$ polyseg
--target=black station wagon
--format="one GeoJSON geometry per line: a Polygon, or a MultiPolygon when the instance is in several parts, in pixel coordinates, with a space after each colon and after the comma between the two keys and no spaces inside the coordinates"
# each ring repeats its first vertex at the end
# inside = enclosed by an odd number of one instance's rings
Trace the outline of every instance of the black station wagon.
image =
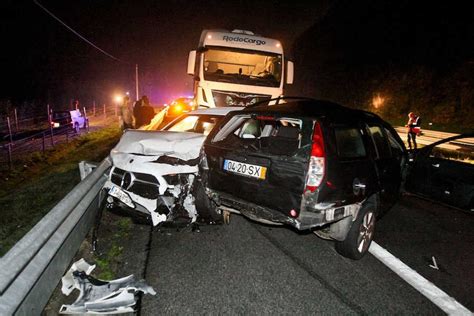
{"type": "Polygon", "coordinates": [[[407,156],[404,144],[393,128],[376,115],[368,112],[352,109],[330,102],[296,98],[288,98],[285,103],[263,103],[230,113],[208,136],[203,146],[200,167],[202,186],[217,210],[227,216],[232,212],[241,214],[253,220],[269,224],[287,224],[299,230],[313,230],[319,237],[336,240],[336,249],[340,254],[353,259],[359,259],[367,252],[374,234],[375,220],[393,205],[399,196],[407,156]]]}

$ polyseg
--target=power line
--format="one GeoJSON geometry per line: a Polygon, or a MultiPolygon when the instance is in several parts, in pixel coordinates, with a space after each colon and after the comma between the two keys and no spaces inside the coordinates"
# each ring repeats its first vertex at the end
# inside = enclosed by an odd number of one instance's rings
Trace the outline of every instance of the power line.
{"type": "Polygon", "coordinates": [[[104,54],[109,57],[120,62],[126,63],[126,62],[112,55],[99,47],[93,43],[77,32],[60,19],[57,17],[43,6],[36,0],[32,1],[52,17],[80,38],[84,41],[104,54]]]}

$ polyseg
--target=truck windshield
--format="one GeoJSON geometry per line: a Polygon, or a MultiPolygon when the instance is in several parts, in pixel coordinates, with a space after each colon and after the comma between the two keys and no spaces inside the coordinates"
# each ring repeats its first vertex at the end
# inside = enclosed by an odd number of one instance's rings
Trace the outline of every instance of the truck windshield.
{"type": "Polygon", "coordinates": [[[253,51],[249,52],[230,50],[219,48],[210,48],[204,52],[204,80],[248,85],[252,85],[272,87],[279,87],[282,74],[282,56],[277,54],[258,52],[253,51]]]}

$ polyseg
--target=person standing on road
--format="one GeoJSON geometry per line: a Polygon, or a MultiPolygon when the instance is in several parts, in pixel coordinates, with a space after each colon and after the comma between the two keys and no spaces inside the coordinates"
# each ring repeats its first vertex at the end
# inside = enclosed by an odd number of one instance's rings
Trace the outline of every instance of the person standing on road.
{"type": "Polygon", "coordinates": [[[404,126],[408,128],[407,133],[407,139],[409,147],[410,150],[414,149],[415,151],[417,148],[416,137],[420,132],[420,118],[412,112],[411,111],[408,115],[408,121],[406,125],[404,126]],[[412,141],[413,143],[413,148],[412,145],[412,141]]]}
{"type": "Polygon", "coordinates": [[[77,100],[73,101],[72,107],[73,105],[73,110],[78,110],[79,108],[79,102],[80,101],[77,100]]]}
{"type": "Polygon", "coordinates": [[[155,115],[155,113],[154,109],[151,105],[147,96],[143,95],[141,99],[135,102],[133,113],[135,120],[135,128],[139,128],[142,126],[149,124],[155,115]]]}
{"type": "Polygon", "coordinates": [[[153,107],[152,107],[148,98],[145,94],[142,98],[142,110],[143,116],[142,114],[143,120],[143,125],[147,125],[150,124],[151,121],[155,115],[155,112],[153,107]]]}
{"type": "Polygon", "coordinates": [[[123,102],[120,107],[121,126],[123,130],[133,128],[133,122],[132,109],[130,99],[128,95],[123,98],[123,102]]]}
{"type": "Polygon", "coordinates": [[[142,103],[143,103],[141,98],[134,103],[133,110],[133,115],[135,124],[134,127],[137,128],[141,127],[143,124],[143,118],[142,103]]]}

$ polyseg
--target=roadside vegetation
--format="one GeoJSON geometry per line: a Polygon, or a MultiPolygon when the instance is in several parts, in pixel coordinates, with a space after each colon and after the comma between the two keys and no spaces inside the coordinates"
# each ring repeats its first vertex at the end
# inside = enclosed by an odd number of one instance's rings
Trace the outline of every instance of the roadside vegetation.
{"type": "Polygon", "coordinates": [[[83,160],[99,162],[105,158],[121,136],[120,128],[115,124],[110,126],[81,136],[66,144],[58,145],[42,154],[41,152],[36,152],[21,158],[21,163],[16,164],[16,168],[7,173],[2,174],[0,180],[0,206],[2,204],[0,220],[0,256],[2,256],[52,208],[70,191],[80,182],[78,163],[83,160]]]}

